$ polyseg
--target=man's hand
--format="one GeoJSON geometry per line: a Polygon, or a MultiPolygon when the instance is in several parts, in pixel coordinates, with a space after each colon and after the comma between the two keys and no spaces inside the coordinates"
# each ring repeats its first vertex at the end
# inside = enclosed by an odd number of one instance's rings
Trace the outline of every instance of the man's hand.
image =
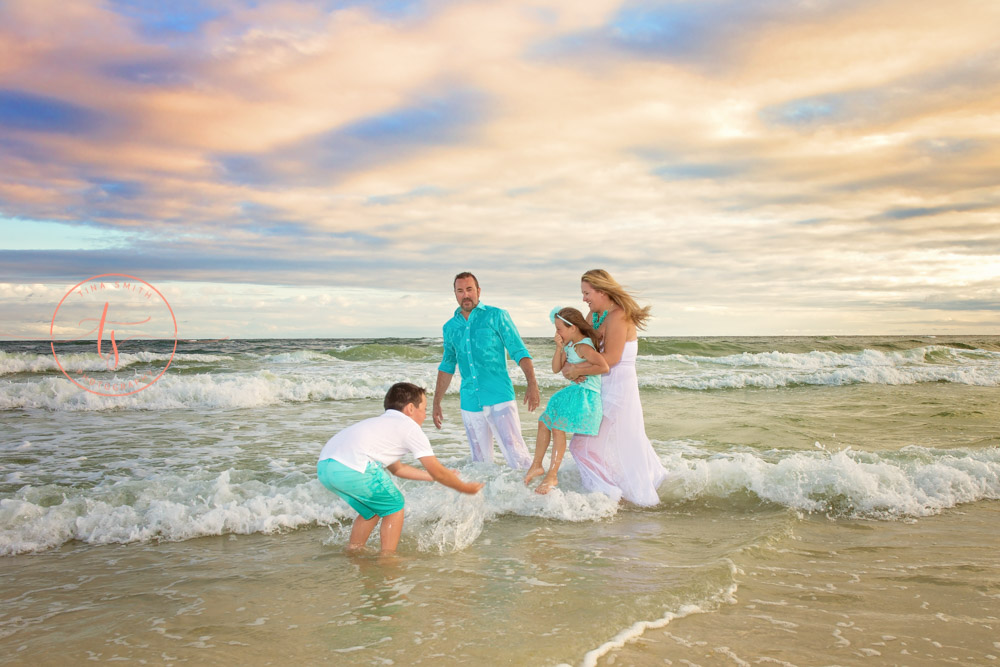
{"type": "Polygon", "coordinates": [[[443,414],[441,404],[453,375],[439,370],[437,376],[436,384],[434,393],[432,417],[436,428],[441,429],[443,422],[443,414]]]}
{"type": "Polygon", "coordinates": [[[540,392],[537,383],[531,383],[527,388],[525,396],[524,403],[528,408],[528,412],[532,412],[540,405],[540,392]]]}

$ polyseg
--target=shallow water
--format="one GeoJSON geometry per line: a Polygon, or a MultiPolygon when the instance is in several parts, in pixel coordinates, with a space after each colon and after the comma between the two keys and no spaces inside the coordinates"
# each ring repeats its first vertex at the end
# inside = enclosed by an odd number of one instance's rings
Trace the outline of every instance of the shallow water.
{"type": "MultiPolygon", "coordinates": [[[[863,664],[991,664],[1000,654],[995,638],[1000,619],[1000,338],[643,339],[638,366],[647,431],[670,473],[657,508],[620,507],[600,495],[583,493],[571,459],[564,466],[558,491],[541,498],[522,486],[518,472],[469,461],[454,392],[445,398],[445,429],[424,424],[438,456],[464,476],[487,483],[481,495],[466,498],[437,485],[402,481],[408,513],[398,557],[348,556],[343,552],[353,512],[314,480],[317,451],[334,431],[378,411],[385,388],[403,378],[432,387],[440,351],[439,341],[229,341],[182,348],[162,381],[131,397],[105,398],[79,390],[60,374],[43,344],[19,343],[0,346],[0,637],[5,665],[105,661],[285,664],[290,660],[344,664],[863,664]]],[[[162,359],[124,352],[125,372],[140,373],[162,359]]],[[[561,378],[542,374],[543,400],[563,385],[561,378]]],[[[97,373],[99,360],[81,344],[77,361],[97,373]]],[[[528,347],[542,363],[550,352],[549,341],[531,340],[528,347]]],[[[531,447],[536,416],[522,411],[523,430],[531,447]]]]}

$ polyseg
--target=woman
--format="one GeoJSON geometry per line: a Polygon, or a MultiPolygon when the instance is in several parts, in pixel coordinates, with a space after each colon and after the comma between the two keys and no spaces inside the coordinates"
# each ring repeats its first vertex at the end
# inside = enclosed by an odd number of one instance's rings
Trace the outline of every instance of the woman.
{"type": "MultiPolygon", "coordinates": [[[[602,400],[604,416],[597,436],[575,435],[569,447],[580,471],[584,487],[589,491],[599,491],[613,498],[624,499],[637,505],[652,506],[660,502],[656,489],[667,478],[667,473],[646,436],[635,365],[638,348],[637,330],[643,328],[650,316],[649,307],[639,307],[634,298],[604,270],[590,270],[581,277],[583,300],[590,308],[592,322],[600,339],[600,349],[610,369],[602,378],[602,400]]],[[[573,380],[594,371],[590,363],[581,363],[564,366],[563,376],[573,380]]]]}

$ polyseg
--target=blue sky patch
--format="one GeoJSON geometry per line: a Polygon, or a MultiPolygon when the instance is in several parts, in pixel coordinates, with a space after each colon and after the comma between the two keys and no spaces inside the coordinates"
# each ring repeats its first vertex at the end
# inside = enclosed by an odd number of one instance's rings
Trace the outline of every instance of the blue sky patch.
{"type": "Polygon", "coordinates": [[[0,227],[3,239],[0,243],[0,249],[7,250],[93,250],[130,245],[138,235],[118,229],[82,224],[69,224],[57,222],[0,217],[0,227]]]}
{"type": "Polygon", "coordinates": [[[110,4],[113,11],[134,21],[144,33],[152,36],[187,35],[200,32],[204,25],[225,15],[225,11],[209,3],[198,0],[172,0],[165,2],[158,0],[111,0],[110,4]]]}
{"type": "Polygon", "coordinates": [[[654,174],[667,180],[694,180],[707,179],[711,180],[724,179],[740,174],[744,171],[744,167],[738,164],[722,163],[693,163],[689,164],[664,165],[653,170],[654,174]]]}
{"type": "Polygon", "coordinates": [[[110,64],[102,69],[108,77],[141,85],[158,86],[168,86],[189,85],[194,79],[188,70],[185,62],[180,59],[163,59],[110,64]]]}
{"type": "Polygon", "coordinates": [[[761,112],[762,119],[771,124],[798,126],[812,125],[836,119],[842,111],[838,102],[832,95],[819,97],[805,98],[765,108],[761,112]]]}
{"type": "Polygon", "coordinates": [[[477,93],[460,91],[366,118],[264,155],[234,154],[219,156],[216,160],[230,180],[245,184],[262,184],[272,182],[308,182],[326,179],[406,157],[426,147],[454,144],[468,139],[485,115],[485,100],[477,93]]]}
{"type": "Polygon", "coordinates": [[[86,133],[96,129],[101,125],[102,116],[97,112],[56,98],[32,94],[10,89],[0,89],[0,125],[20,130],[74,134],[86,133]]]}

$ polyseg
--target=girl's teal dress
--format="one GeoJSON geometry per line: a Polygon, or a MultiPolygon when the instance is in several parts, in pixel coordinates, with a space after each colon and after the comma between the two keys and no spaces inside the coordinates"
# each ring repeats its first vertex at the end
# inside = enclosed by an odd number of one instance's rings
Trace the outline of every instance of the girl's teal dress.
{"type": "MultiPolygon", "coordinates": [[[[574,434],[597,435],[603,416],[601,397],[601,375],[588,375],[583,383],[574,383],[562,389],[552,396],[539,420],[548,428],[574,434]]],[[[585,360],[575,351],[575,345],[585,345],[595,347],[589,338],[585,338],[575,344],[567,343],[565,347],[568,363],[579,363],[585,360]]]]}

